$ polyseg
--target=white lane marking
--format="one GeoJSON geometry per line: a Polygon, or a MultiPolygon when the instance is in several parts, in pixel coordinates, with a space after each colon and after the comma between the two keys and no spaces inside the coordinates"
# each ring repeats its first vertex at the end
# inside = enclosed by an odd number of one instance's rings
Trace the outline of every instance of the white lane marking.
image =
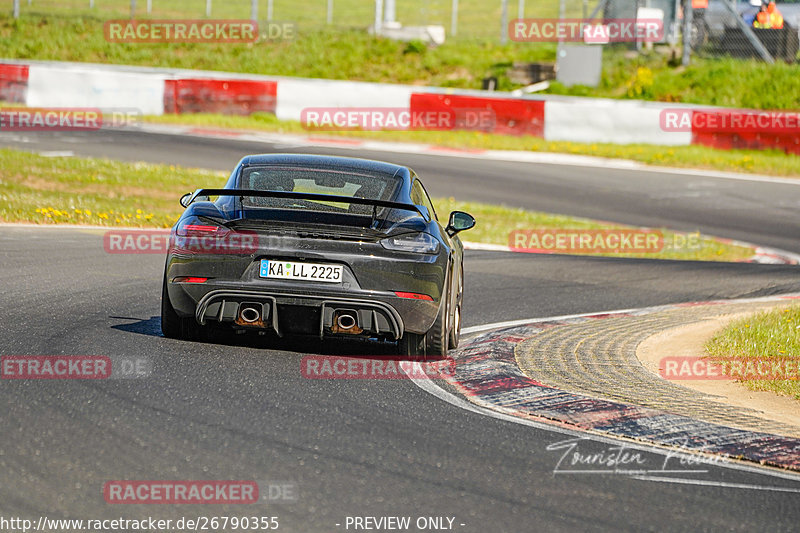
{"type": "Polygon", "coordinates": [[[44,157],[72,157],[75,155],[73,151],[66,150],[64,151],[41,151],[37,154],[44,157]]]}
{"type": "Polygon", "coordinates": [[[667,483],[693,485],[708,486],[716,487],[755,490],[796,493],[800,493],[800,488],[780,487],[755,485],[712,481],[691,479],[663,477],[657,476],[631,476],[635,479],[646,481],[663,482],[667,483]]]}
{"type": "MultiPolygon", "coordinates": [[[[665,305],[637,308],[603,311],[546,317],[523,319],[499,322],[462,328],[462,334],[466,335],[491,330],[545,322],[565,320],[590,316],[601,315],[609,315],[622,314],[636,312],[641,313],[652,312],[673,307],[680,304],[665,304],[665,305]]],[[[709,304],[727,304],[748,303],[772,301],[777,301],[785,299],[800,298],[800,292],[796,293],[788,293],[775,296],[771,296],[723,300],[716,300],[708,301],[709,304]]]]}
{"type": "MultiPolygon", "coordinates": [[[[500,420],[531,427],[537,429],[610,445],[617,445],[624,444],[626,449],[629,448],[667,457],[674,457],[676,453],[675,448],[667,448],[626,440],[607,437],[593,433],[570,429],[510,415],[475,405],[462,398],[451,393],[438,386],[430,379],[408,379],[419,388],[441,400],[461,409],[500,420]]],[[[752,466],[735,462],[729,458],[713,455],[714,466],[770,476],[795,481],[800,481],[800,474],[789,472],[776,471],[765,468],[752,466]]],[[[689,450],[680,449],[677,453],[691,454],[703,456],[689,450]]],[[[413,375],[421,375],[422,370],[416,369],[413,375]]],[[[421,363],[412,363],[418,365],[421,363]]]]}

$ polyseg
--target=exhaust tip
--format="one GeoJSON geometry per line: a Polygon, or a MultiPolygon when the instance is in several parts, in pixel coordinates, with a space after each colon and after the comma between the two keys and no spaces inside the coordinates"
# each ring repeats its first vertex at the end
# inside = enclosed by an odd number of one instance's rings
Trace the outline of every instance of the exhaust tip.
{"type": "Polygon", "coordinates": [[[240,312],[240,316],[243,321],[247,323],[253,323],[259,320],[261,315],[260,311],[253,307],[244,307],[240,312]]]}
{"type": "Polygon", "coordinates": [[[337,324],[341,330],[349,330],[355,327],[357,324],[356,317],[349,313],[343,313],[338,316],[337,320],[337,324]]]}

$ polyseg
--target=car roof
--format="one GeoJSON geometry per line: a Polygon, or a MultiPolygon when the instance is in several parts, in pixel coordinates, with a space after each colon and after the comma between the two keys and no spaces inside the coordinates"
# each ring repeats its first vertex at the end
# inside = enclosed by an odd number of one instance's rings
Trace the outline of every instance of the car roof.
{"type": "Polygon", "coordinates": [[[358,158],[335,156],[304,154],[261,154],[245,156],[240,162],[240,166],[275,165],[302,166],[309,168],[348,170],[395,175],[409,181],[413,172],[407,167],[385,162],[358,158]]]}

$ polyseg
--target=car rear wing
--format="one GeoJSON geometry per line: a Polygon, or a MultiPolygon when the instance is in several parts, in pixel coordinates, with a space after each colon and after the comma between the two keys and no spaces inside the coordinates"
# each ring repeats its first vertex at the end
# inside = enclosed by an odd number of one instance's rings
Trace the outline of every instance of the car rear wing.
{"type": "Polygon", "coordinates": [[[430,216],[419,206],[411,204],[369,198],[289,191],[268,191],[244,189],[197,189],[186,201],[184,207],[188,206],[200,197],[209,196],[225,196],[258,197],[292,199],[353,204],[373,206],[373,216],[378,207],[391,208],[418,212],[424,219],[429,220],[430,216]]]}

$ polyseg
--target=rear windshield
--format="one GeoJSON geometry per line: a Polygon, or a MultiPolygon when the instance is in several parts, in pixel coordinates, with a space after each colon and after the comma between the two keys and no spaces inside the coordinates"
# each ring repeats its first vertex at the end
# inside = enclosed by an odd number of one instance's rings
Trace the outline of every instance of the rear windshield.
{"type": "MultiPolygon", "coordinates": [[[[312,169],[266,166],[262,167],[246,167],[241,173],[239,188],[267,191],[301,192],[392,201],[402,183],[400,177],[383,174],[367,174],[325,169],[312,169]]],[[[244,197],[241,204],[246,208],[261,208],[327,212],[334,213],[372,215],[373,206],[328,201],[252,197],[244,197]]]]}

